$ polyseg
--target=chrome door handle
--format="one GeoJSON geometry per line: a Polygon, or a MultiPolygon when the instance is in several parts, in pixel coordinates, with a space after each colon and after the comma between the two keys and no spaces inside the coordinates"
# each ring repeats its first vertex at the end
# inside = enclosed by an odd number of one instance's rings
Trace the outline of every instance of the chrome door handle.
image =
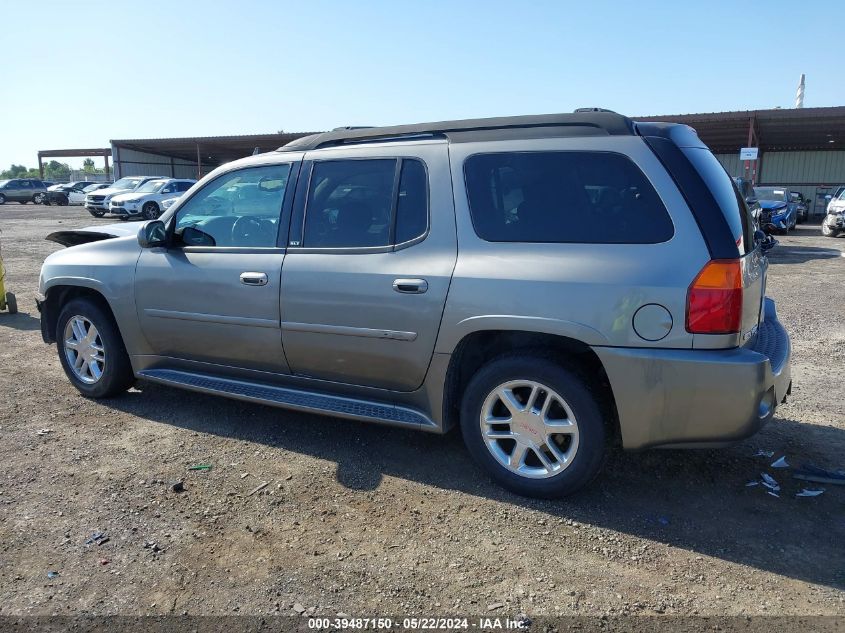
{"type": "Polygon", "coordinates": [[[426,280],[422,279],[396,279],[393,283],[393,289],[397,292],[407,294],[420,294],[425,293],[428,289],[428,284],[426,280]]]}
{"type": "Polygon", "coordinates": [[[268,281],[267,273],[253,272],[243,272],[240,276],[240,280],[242,284],[253,286],[262,286],[267,285],[268,281]]]}

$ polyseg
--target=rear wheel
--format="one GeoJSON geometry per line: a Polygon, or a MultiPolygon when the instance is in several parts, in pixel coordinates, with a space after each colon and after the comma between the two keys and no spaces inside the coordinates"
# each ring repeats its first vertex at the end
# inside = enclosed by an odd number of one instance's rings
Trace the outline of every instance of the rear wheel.
{"type": "Polygon", "coordinates": [[[831,228],[824,223],[823,222],[821,229],[822,235],[829,237],[835,237],[839,234],[836,230],[831,228]]]}
{"type": "Polygon", "coordinates": [[[19,204],[24,205],[28,204],[29,201],[25,200],[21,200],[20,199],[19,204]]]}
{"type": "Polygon", "coordinates": [[[6,200],[6,199],[5,195],[0,193],[0,205],[5,204],[6,200]]]}
{"type": "Polygon", "coordinates": [[[463,437],[472,456],[497,483],[518,494],[534,497],[557,498],[573,493],[591,481],[600,469],[606,451],[606,430],[599,403],[586,382],[573,372],[543,358],[527,355],[501,357],[490,362],[477,372],[466,389],[461,410],[461,425],[463,437]]]}
{"type": "Polygon", "coordinates": [[[95,398],[111,397],[125,391],[135,382],[128,355],[117,327],[111,315],[95,302],[88,299],[74,299],[64,306],[58,318],[56,336],[59,358],[65,372],[72,384],[85,396],[95,398]]]}
{"type": "Polygon", "coordinates": [[[16,297],[13,293],[7,292],[5,296],[6,307],[9,314],[16,314],[18,310],[17,302],[16,297]]]}

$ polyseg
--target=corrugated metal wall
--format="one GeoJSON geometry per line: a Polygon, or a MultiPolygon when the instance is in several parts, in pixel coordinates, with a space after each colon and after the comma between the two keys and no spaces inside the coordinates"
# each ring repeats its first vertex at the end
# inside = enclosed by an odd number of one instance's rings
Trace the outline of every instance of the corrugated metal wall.
{"type": "MultiPolygon", "coordinates": [[[[827,203],[824,196],[836,185],[845,184],[845,151],[798,151],[764,152],[761,157],[762,169],[757,182],[762,185],[783,185],[794,191],[801,192],[805,197],[814,202],[813,212],[818,215],[823,213],[827,203]]],[[[744,173],[744,163],[740,162],[738,153],[715,155],[731,176],[738,176],[744,173]]]]}
{"type": "MultiPolygon", "coordinates": [[[[112,146],[112,158],[116,178],[128,176],[155,176],[185,178],[197,178],[197,168],[196,163],[177,158],[171,159],[170,157],[143,152],[119,146],[112,146]]],[[[210,167],[204,166],[203,173],[207,173],[210,167]]]]}

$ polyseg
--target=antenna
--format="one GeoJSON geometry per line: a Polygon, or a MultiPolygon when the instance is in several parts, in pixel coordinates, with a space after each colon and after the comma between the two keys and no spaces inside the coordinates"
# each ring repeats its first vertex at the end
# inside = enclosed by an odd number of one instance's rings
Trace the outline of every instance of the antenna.
{"type": "Polygon", "coordinates": [[[795,102],[795,108],[798,109],[803,108],[804,103],[805,81],[805,74],[801,73],[800,79],[796,95],[795,102]]]}

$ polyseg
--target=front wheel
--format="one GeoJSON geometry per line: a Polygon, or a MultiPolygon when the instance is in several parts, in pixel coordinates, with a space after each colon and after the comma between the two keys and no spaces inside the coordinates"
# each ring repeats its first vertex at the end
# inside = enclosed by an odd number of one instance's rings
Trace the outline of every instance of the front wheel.
{"type": "Polygon", "coordinates": [[[464,440],[471,455],[496,482],[515,493],[531,497],[558,498],[573,493],[591,481],[600,470],[606,450],[606,430],[598,400],[586,382],[573,372],[551,361],[531,355],[500,356],[477,371],[466,389],[461,409],[461,427],[464,440]]]}
{"type": "Polygon", "coordinates": [[[105,214],[105,212],[101,210],[93,209],[88,209],[89,213],[93,216],[99,218],[103,217],[105,214]]]}
{"type": "Polygon", "coordinates": [[[143,205],[142,211],[143,217],[147,220],[154,220],[158,218],[160,214],[159,206],[154,202],[149,202],[143,205]]]}
{"type": "Polygon", "coordinates": [[[76,299],[69,302],[60,312],[57,324],[56,337],[59,358],[66,375],[79,392],[88,397],[95,398],[110,397],[126,391],[135,381],[128,355],[117,327],[111,315],[98,304],[88,299],[76,299]]]}
{"type": "Polygon", "coordinates": [[[831,228],[824,223],[823,222],[821,229],[822,235],[828,237],[835,237],[839,234],[837,231],[831,228]]]}
{"type": "Polygon", "coordinates": [[[6,198],[4,194],[0,193],[0,205],[1,205],[5,204],[6,200],[6,198]]]}
{"type": "Polygon", "coordinates": [[[38,193],[34,195],[32,200],[34,204],[43,204],[46,197],[46,195],[42,193],[38,193]]]}

